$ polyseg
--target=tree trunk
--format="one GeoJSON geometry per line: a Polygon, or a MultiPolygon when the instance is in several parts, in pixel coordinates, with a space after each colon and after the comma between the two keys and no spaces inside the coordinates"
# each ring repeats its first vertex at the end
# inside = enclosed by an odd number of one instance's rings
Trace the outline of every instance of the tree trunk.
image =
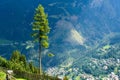
{"type": "Polygon", "coordinates": [[[42,47],[40,43],[41,40],[39,38],[39,74],[42,75],[42,55],[41,50],[42,52],[42,47]]]}

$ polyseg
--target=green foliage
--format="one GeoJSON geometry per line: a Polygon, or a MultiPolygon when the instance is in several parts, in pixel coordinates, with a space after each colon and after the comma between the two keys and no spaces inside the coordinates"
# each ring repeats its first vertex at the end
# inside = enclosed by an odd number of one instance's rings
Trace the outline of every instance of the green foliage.
{"type": "Polygon", "coordinates": [[[18,80],[26,80],[28,79],[17,78],[19,79],[15,79],[18,80]]]}
{"type": "Polygon", "coordinates": [[[49,47],[48,36],[48,35],[50,31],[50,29],[47,17],[48,17],[46,13],[45,15],[44,7],[42,5],[38,5],[38,7],[36,9],[34,17],[34,20],[32,24],[32,31],[33,29],[32,37],[33,37],[35,42],[39,42],[39,64],[40,62],[39,66],[40,70],[40,75],[42,72],[41,73],[42,70],[42,66],[41,62],[42,58],[41,55],[42,57],[41,49],[44,48],[48,48],[49,47]]]}
{"type": "Polygon", "coordinates": [[[30,70],[33,72],[34,72],[34,67],[32,62],[30,62],[29,65],[30,70]]]}
{"type": "Polygon", "coordinates": [[[51,53],[49,53],[48,56],[50,57],[54,57],[55,55],[51,53]]]}
{"type": "Polygon", "coordinates": [[[13,68],[15,64],[11,61],[7,61],[7,67],[5,68],[12,69],[13,69],[13,68]]]}
{"type": "Polygon", "coordinates": [[[0,66],[5,67],[7,66],[7,61],[4,57],[3,59],[0,55],[0,66]]]}
{"type": "Polygon", "coordinates": [[[15,50],[15,52],[14,50],[10,59],[12,62],[17,62],[18,63],[20,58],[20,54],[22,54],[17,50],[15,50]]]}
{"type": "Polygon", "coordinates": [[[27,62],[26,64],[26,59],[25,55],[21,54],[21,52],[17,50],[13,51],[13,52],[11,56],[10,61],[8,61],[8,65],[10,66],[7,66],[11,69],[24,71],[25,69],[26,71],[26,66],[27,62]]]}
{"type": "Polygon", "coordinates": [[[6,60],[6,59],[0,56],[0,66],[6,68],[14,70],[26,71],[25,72],[27,71],[28,72],[34,73],[38,73],[38,69],[34,66],[33,65],[32,63],[27,64],[29,63],[27,63],[25,55],[21,54],[21,52],[17,50],[13,51],[13,52],[11,56],[10,60],[6,60]]]}
{"type": "Polygon", "coordinates": [[[43,43],[41,45],[43,46],[41,47],[48,48],[49,44],[46,40],[42,40],[41,42],[43,43]]]}
{"type": "MultiPolygon", "coordinates": [[[[6,75],[3,71],[7,72],[5,71],[8,69],[12,69],[14,73],[14,75],[16,78],[16,80],[40,80],[38,79],[45,80],[61,80],[57,77],[48,76],[46,73],[43,73],[40,77],[39,73],[38,75],[39,69],[35,67],[32,63],[31,61],[28,65],[26,61],[26,67],[24,66],[25,64],[23,63],[26,58],[25,59],[25,55],[24,58],[21,58],[17,61],[20,61],[18,63],[14,61],[13,60],[12,58],[12,62],[10,59],[9,61],[1,57],[0,56],[0,61],[1,65],[0,66],[1,66],[0,69],[1,71],[2,69],[2,72],[0,71],[0,79],[4,80],[6,75]],[[19,79],[21,78],[26,78],[24,79],[19,79]],[[3,70],[1,67],[4,67],[3,70]],[[7,66],[4,66],[5,65],[7,66]]],[[[20,52],[20,56],[24,57],[23,56],[23,54],[22,56],[20,52]]],[[[15,61],[16,59],[14,57],[15,61]]]]}
{"type": "Polygon", "coordinates": [[[22,54],[19,59],[21,63],[23,63],[26,68],[27,63],[25,62],[27,62],[26,59],[25,55],[22,54]]]}
{"type": "Polygon", "coordinates": [[[47,14],[45,14],[44,9],[45,8],[41,5],[39,5],[36,9],[36,11],[34,16],[34,20],[32,26],[33,33],[32,36],[34,39],[34,41],[39,41],[42,47],[47,48],[48,48],[49,45],[48,40],[48,36],[47,36],[50,31],[50,27],[47,25],[49,25],[47,17],[47,14]]]}
{"type": "Polygon", "coordinates": [[[0,80],[5,80],[6,76],[6,74],[2,71],[0,71],[0,80]]]}

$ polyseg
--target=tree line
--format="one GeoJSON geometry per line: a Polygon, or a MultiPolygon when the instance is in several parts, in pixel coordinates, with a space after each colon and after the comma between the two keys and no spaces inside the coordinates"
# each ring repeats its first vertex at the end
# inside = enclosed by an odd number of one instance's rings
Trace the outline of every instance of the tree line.
{"type": "Polygon", "coordinates": [[[28,63],[26,59],[26,57],[23,53],[22,55],[21,52],[17,50],[15,50],[14,52],[13,50],[12,56],[11,54],[10,60],[6,60],[6,59],[0,56],[0,66],[8,69],[17,70],[27,72],[34,73],[38,73],[38,68],[34,66],[32,62],[30,62],[28,63]]]}

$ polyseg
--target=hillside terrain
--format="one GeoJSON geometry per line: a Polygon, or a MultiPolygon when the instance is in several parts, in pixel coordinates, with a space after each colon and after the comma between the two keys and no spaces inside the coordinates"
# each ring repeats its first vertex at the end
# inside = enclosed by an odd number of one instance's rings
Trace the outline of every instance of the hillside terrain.
{"type": "Polygon", "coordinates": [[[92,80],[96,79],[95,80],[99,79],[103,80],[107,78],[110,79],[110,78],[114,79],[120,79],[120,7],[120,1],[118,0],[48,0],[41,0],[43,1],[38,0],[34,1],[35,0],[20,0],[22,1],[10,0],[1,0],[0,3],[0,12],[1,10],[0,17],[0,56],[10,59],[11,54],[13,50],[18,50],[23,54],[27,56],[27,62],[33,62],[35,66],[38,66],[38,44],[34,43],[32,37],[31,39],[32,27],[33,17],[35,8],[37,7],[39,3],[43,5],[45,7],[45,11],[48,15],[49,24],[51,28],[51,31],[49,37],[50,47],[42,52],[43,54],[43,60],[42,64],[44,67],[43,69],[49,74],[53,76],[59,75],[58,76],[60,77],[67,76],[72,80],[76,79],[77,80],[81,79],[82,80],[91,78],[92,80]],[[45,56],[49,53],[53,53],[55,57],[51,57],[45,56]]]}

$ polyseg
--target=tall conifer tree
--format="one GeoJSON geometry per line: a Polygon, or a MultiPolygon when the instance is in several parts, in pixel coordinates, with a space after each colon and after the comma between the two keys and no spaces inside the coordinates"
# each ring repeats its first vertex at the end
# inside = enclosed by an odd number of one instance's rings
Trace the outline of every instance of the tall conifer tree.
{"type": "Polygon", "coordinates": [[[50,31],[49,23],[48,22],[47,15],[44,10],[44,7],[42,5],[38,5],[38,7],[37,7],[35,12],[34,19],[32,26],[33,33],[32,36],[34,39],[34,41],[39,43],[39,65],[40,71],[39,71],[41,76],[42,73],[42,62],[41,64],[42,58],[42,49],[44,48],[48,48],[49,47],[48,36],[48,35],[50,31]]]}

